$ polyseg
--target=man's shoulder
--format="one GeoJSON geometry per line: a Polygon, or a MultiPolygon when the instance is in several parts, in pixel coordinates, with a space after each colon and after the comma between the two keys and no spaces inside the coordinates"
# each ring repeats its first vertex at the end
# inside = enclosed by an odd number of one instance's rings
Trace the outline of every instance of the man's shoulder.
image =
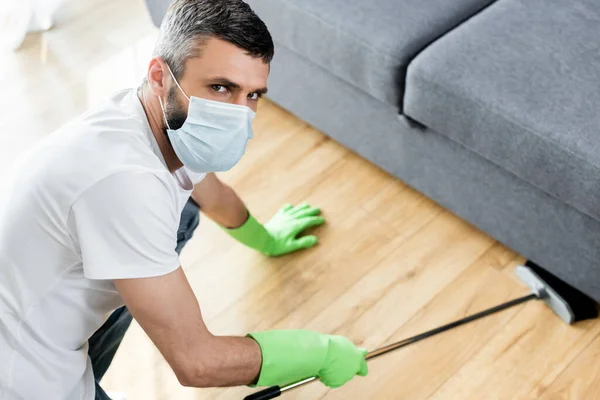
{"type": "Polygon", "coordinates": [[[152,175],[165,184],[170,184],[171,175],[154,152],[147,132],[146,121],[140,120],[146,116],[139,116],[139,110],[131,109],[132,99],[125,98],[132,95],[130,91],[119,92],[106,103],[99,105],[82,115],[70,121],[46,138],[25,155],[21,170],[27,169],[30,177],[35,180],[30,182],[43,185],[52,193],[58,191],[64,194],[67,189],[71,190],[70,198],[74,198],[92,185],[116,173],[129,176],[152,175]]]}
{"type": "Polygon", "coordinates": [[[53,161],[65,162],[77,168],[84,168],[88,166],[95,169],[103,165],[110,167],[114,164],[138,165],[143,168],[161,167],[160,160],[153,151],[148,123],[143,110],[133,90],[129,89],[115,94],[107,101],[92,108],[85,113],[67,123],[47,137],[41,145],[38,151],[53,161]]]}
{"type": "Polygon", "coordinates": [[[123,201],[130,197],[142,199],[145,201],[149,200],[156,201],[160,198],[167,200],[176,202],[178,194],[177,187],[173,185],[169,174],[165,174],[160,171],[127,167],[122,167],[104,171],[103,175],[97,176],[92,180],[88,181],[85,187],[85,192],[101,192],[111,196],[115,196],[123,201]]]}
{"type": "Polygon", "coordinates": [[[147,145],[146,135],[149,128],[143,109],[132,88],[114,93],[108,100],[94,106],[84,113],[66,124],[53,134],[60,136],[73,136],[83,141],[90,140],[95,140],[118,144],[123,141],[140,141],[147,145]]]}

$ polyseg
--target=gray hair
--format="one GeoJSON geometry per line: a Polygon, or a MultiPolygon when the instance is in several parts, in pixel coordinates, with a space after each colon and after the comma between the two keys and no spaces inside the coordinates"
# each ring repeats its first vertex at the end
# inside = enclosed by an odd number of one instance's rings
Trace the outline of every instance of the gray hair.
{"type": "Polygon", "coordinates": [[[265,63],[270,63],[274,54],[274,45],[270,34],[265,24],[243,0],[176,0],[170,6],[161,24],[159,37],[154,50],[153,56],[159,56],[168,64],[177,80],[183,75],[186,60],[201,56],[202,46],[208,38],[218,38],[231,43],[246,51],[251,56],[262,59],[265,63]]]}

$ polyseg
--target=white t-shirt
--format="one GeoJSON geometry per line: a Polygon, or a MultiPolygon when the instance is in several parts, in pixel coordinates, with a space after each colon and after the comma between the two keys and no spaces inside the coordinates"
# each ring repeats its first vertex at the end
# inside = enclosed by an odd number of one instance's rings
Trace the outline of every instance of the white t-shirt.
{"type": "Polygon", "coordinates": [[[168,171],[135,90],[117,92],[109,102],[62,127],[28,152],[6,176],[0,191],[0,399],[47,399],[92,400],[95,392],[93,374],[87,353],[89,337],[102,325],[109,313],[123,303],[111,279],[159,276],[175,270],[180,264],[175,250],[180,214],[195,184],[205,177],[182,168],[173,175],[168,171]]]}

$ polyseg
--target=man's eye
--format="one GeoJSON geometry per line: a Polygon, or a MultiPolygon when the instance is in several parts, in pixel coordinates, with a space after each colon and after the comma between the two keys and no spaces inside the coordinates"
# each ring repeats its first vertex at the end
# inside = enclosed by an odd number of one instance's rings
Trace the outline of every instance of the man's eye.
{"type": "Polygon", "coordinates": [[[259,93],[253,92],[255,93],[250,93],[248,96],[249,99],[252,100],[257,100],[261,98],[262,97],[259,93]]]}
{"type": "Polygon", "coordinates": [[[217,92],[220,93],[226,93],[227,91],[227,87],[222,85],[212,85],[212,89],[217,92]]]}

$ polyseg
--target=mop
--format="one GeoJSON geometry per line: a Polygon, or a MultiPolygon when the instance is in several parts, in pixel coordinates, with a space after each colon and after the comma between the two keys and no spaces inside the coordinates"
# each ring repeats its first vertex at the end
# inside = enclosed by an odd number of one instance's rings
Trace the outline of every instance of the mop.
{"type": "MultiPolygon", "coordinates": [[[[523,266],[518,266],[515,271],[518,278],[530,288],[531,293],[527,295],[507,302],[486,310],[404,340],[386,346],[371,352],[365,356],[365,360],[371,360],[398,349],[450,330],[460,326],[532,300],[539,300],[545,302],[556,315],[569,325],[576,322],[597,317],[598,313],[595,301],[576,289],[570,286],[535,264],[529,261],[523,266]]],[[[319,379],[318,377],[311,377],[283,387],[277,386],[270,387],[248,396],[243,400],[269,400],[280,396],[281,394],[305,385],[319,379]]]]}

